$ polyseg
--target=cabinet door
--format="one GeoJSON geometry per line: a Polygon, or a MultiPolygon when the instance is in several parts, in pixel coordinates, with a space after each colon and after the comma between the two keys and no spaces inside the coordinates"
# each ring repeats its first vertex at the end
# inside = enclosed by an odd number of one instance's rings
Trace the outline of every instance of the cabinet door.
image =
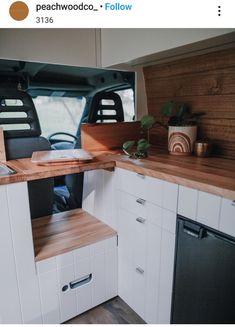
{"type": "Polygon", "coordinates": [[[133,232],[133,287],[133,297],[132,308],[136,311],[138,315],[145,319],[145,305],[146,285],[145,287],[146,281],[146,255],[147,251],[146,246],[146,238],[147,228],[148,224],[146,219],[133,215],[133,223],[134,227],[133,232]]]}
{"type": "Polygon", "coordinates": [[[0,186],[0,277],[0,287],[1,291],[0,296],[0,319],[1,323],[6,324],[18,324],[22,323],[22,318],[21,309],[18,286],[14,254],[10,221],[8,209],[7,192],[7,186],[3,185],[4,186],[0,186]]]}
{"type": "Polygon", "coordinates": [[[182,186],[179,186],[179,190],[178,209],[178,213],[183,216],[191,219],[196,220],[197,209],[198,201],[198,191],[194,189],[182,186]]]}
{"type": "Polygon", "coordinates": [[[220,223],[219,230],[234,237],[235,237],[235,201],[233,201],[226,199],[223,198],[222,201],[220,219],[220,223]]]}
{"type": "Polygon", "coordinates": [[[159,286],[160,267],[161,251],[161,227],[153,224],[148,224],[147,235],[147,241],[146,264],[146,293],[145,322],[152,324],[158,324],[158,308],[159,286]]]}
{"type": "Polygon", "coordinates": [[[133,240],[132,242],[133,234],[133,214],[130,213],[122,209],[119,209],[118,214],[118,293],[123,300],[129,305],[132,306],[133,296],[133,253],[133,240]]]}
{"type": "Polygon", "coordinates": [[[159,283],[159,290],[158,313],[158,323],[163,324],[169,324],[170,322],[171,305],[172,291],[173,280],[174,260],[175,236],[174,234],[169,232],[162,229],[161,250],[160,274],[159,283]]]}
{"type": "Polygon", "coordinates": [[[57,276],[57,271],[55,270],[51,270],[42,274],[39,274],[39,281],[40,293],[42,310],[42,314],[43,324],[59,324],[60,322],[59,298],[59,294],[57,276]]]}
{"type": "Polygon", "coordinates": [[[199,222],[215,229],[219,229],[219,221],[221,205],[221,197],[204,192],[199,191],[198,201],[197,220],[199,222]]]}
{"type": "Polygon", "coordinates": [[[41,309],[39,289],[38,278],[37,279],[33,242],[30,212],[29,205],[27,182],[20,183],[12,184],[7,185],[7,192],[9,211],[9,217],[11,225],[12,239],[14,250],[15,263],[22,313],[23,323],[37,324],[42,323],[41,309]]]}
{"type": "Polygon", "coordinates": [[[76,291],[70,289],[69,284],[70,282],[75,280],[74,265],[69,265],[58,270],[59,292],[60,302],[61,322],[67,321],[68,320],[77,315],[77,306],[76,291]],[[64,289],[65,286],[69,286],[65,288],[64,289]]]}

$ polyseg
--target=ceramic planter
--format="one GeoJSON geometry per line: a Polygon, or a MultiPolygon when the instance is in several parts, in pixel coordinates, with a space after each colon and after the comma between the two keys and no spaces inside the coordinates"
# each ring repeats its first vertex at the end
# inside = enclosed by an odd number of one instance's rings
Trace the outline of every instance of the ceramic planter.
{"type": "Polygon", "coordinates": [[[197,126],[169,126],[168,135],[168,150],[170,154],[177,155],[189,155],[193,152],[194,144],[196,140],[197,134],[197,126]]]}

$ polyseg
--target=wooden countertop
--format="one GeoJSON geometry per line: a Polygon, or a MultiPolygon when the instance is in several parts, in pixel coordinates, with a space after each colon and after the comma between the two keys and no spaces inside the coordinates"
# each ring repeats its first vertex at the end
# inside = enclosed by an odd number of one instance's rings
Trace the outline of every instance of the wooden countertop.
{"type": "Polygon", "coordinates": [[[122,168],[149,176],[161,179],[206,192],[221,196],[235,201],[235,161],[226,159],[212,157],[208,158],[200,158],[193,156],[184,157],[171,155],[156,149],[152,151],[147,159],[134,160],[122,155],[112,155],[112,157],[116,163],[116,167],[122,168]]]}
{"type": "Polygon", "coordinates": [[[32,163],[30,158],[26,158],[8,161],[4,163],[17,172],[16,174],[8,176],[0,176],[0,185],[33,180],[59,176],[76,173],[92,170],[101,169],[111,169],[115,167],[115,161],[108,156],[99,153],[95,155],[94,160],[89,162],[75,163],[52,164],[46,165],[39,165],[32,163]]]}
{"type": "Polygon", "coordinates": [[[40,261],[45,259],[51,257],[68,252],[78,248],[83,247],[114,236],[118,233],[102,222],[81,209],[76,209],[70,211],[36,219],[32,220],[32,227],[34,243],[35,257],[35,261],[40,261]]]}
{"type": "Polygon", "coordinates": [[[150,152],[150,156],[146,159],[136,160],[130,159],[119,151],[113,152],[94,152],[95,159],[91,162],[79,164],[69,165],[38,166],[32,163],[30,159],[24,159],[9,161],[6,163],[18,172],[16,175],[5,177],[0,177],[0,184],[5,184],[38,179],[98,169],[110,169],[118,167],[146,175],[158,178],[214,194],[233,200],[235,200],[235,161],[226,159],[212,157],[208,158],[198,158],[194,156],[184,157],[173,156],[155,148],[150,152]]]}

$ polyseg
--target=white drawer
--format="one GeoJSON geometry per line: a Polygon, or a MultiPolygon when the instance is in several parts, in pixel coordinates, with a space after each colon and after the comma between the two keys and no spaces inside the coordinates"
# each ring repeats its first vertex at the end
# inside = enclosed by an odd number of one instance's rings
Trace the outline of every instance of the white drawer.
{"type": "Polygon", "coordinates": [[[148,220],[149,222],[154,224],[160,227],[162,227],[162,213],[163,209],[160,207],[151,203],[147,203],[147,214],[148,220]]]}
{"type": "Polygon", "coordinates": [[[156,178],[150,177],[146,177],[147,183],[147,199],[148,201],[161,207],[163,203],[163,189],[164,181],[156,178]]]}
{"type": "Polygon", "coordinates": [[[148,222],[153,224],[161,228],[174,234],[175,234],[176,224],[176,213],[166,209],[161,208],[158,206],[148,203],[147,204],[148,211],[147,218],[148,222]]]}
{"type": "Polygon", "coordinates": [[[145,199],[136,197],[125,192],[119,192],[119,199],[120,203],[119,204],[121,208],[126,210],[134,214],[138,217],[148,218],[147,217],[147,203],[145,199]]]}
{"type": "Polygon", "coordinates": [[[37,273],[40,274],[46,273],[53,270],[56,270],[56,257],[52,257],[38,262],[36,262],[36,265],[37,273]]]}
{"type": "Polygon", "coordinates": [[[163,209],[162,212],[162,228],[167,231],[173,234],[175,234],[176,230],[176,213],[165,209],[163,209]]]}
{"type": "Polygon", "coordinates": [[[173,183],[165,181],[164,180],[163,187],[163,194],[162,207],[176,213],[177,212],[178,194],[178,184],[173,183]]]}
{"type": "Polygon", "coordinates": [[[199,191],[198,198],[197,220],[199,222],[213,228],[218,230],[219,228],[220,209],[221,207],[221,197],[204,192],[199,191]]]}
{"type": "Polygon", "coordinates": [[[124,169],[117,169],[116,176],[116,183],[117,189],[130,194],[137,198],[141,198],[159,206],[169,210],[175,212],[177,211],[178,191],[178,184],[173,183],[147,176],[142,175],[137,173],[134,173],[124,169]]]}
{"type": "Polygon", "coordinates": [[[197,211],[198,197],[198,191],[194,189],[182,186],[179,186],[179,192],[178,209],[178,213],[183,216],[189,218],[193,220],[196,220],[197,211]]]}
{"type": "Polygon", "coordinates": [[[56,323],[63,322],[117,295],[117,241],[116,236],[112,237],[79,249],[74,250],[64,254],[41,261],[36,264],[38,274],[42,307],[43,323],[56,323]]]}
{"type": "Polygon", "coordinates": [[[225,199],[223,197],[221,205],[221,210],[220,221],[219,230],[225,233],[235,237],[235,201],[225,199]]]}
{"type": "Polygon", "coordinates": [[[118,168],[116,174],[117,188],[123,191],[146,200],[147,196],[147,177],[143,175],[136,173],[123,169],[118,168]]]}

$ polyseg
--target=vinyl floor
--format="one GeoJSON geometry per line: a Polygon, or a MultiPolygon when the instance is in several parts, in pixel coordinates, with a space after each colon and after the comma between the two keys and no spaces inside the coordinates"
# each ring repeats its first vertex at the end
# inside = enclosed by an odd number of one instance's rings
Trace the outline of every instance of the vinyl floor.
{"type": "Polygon", "coordinates": [[[66,322],[66,324],[145,324],[145,323],[120,297],[116,297],[82,314],[66,322]]]}

